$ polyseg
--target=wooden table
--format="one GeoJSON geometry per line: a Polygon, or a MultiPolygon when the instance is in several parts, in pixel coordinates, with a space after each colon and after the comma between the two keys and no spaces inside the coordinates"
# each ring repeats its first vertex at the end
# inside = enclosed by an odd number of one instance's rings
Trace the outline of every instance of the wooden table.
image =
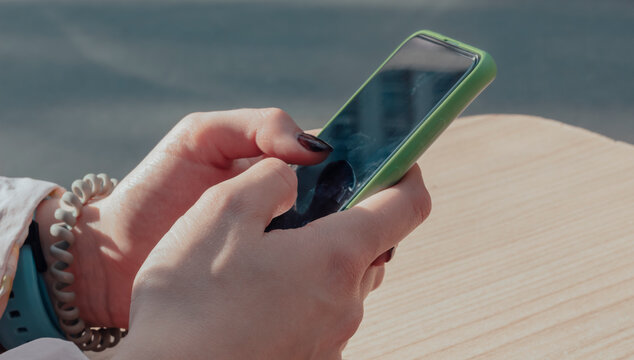
{"type": "Polygon", "coordinates": [[[368,298],[364,321],[344,353],[346,359],[601,359],[634,358],[634,146],[616,141],[585,130],[542,118],[516,115],[485,115],[457,120],[419,161],[434,204],[431,217],[399,246],[394,260],[388,264],[384,284],[368,298]]]}
{"type": "MultiPolygon", "coordinates": [[[[387,265],[387,272],[383,285],[368,298],[364,321],[344,352],[346,359],[567,359],[603,359],[634,358],[634,146],[614,141],[594,133],[543,118],[515,115],[485,115],[457,120],[424,155],[420,163],[434,203],[431,216],[399,246],[394,260],[387,265]]],[[[87,353],[93,359],[109,358],[113,352],[87,353]]]]}

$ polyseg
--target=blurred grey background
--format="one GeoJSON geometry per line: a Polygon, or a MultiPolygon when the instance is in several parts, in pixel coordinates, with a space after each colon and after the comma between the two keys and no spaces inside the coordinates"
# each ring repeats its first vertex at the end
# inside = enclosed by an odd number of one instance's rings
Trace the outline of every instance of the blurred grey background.
{"type": "Polygon", "coordinates": [[[90,171],[104,171],[119,178],[127,174],[180,118],[190,112],[233,108],[275,106],[287,110],[303,128],[315,128],[324,123],[407,35],[418,29],[432,29],[489,51],[498,63],[498,79],[468,108],[467,113],[525,113],[556,119],[634,144],[634,0],[540,0],[526,1],[466,0],[210,1],[0,1],[0,175],[25,176],[50,180],[66,186],[74,179],[90,171]]]}

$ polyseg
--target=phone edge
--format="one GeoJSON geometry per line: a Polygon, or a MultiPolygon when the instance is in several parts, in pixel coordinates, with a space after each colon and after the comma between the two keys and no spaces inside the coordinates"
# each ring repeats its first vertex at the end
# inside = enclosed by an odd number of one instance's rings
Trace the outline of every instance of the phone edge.
{"type": "Polygon", "coordinates": [[[430,30],[421,30],[412,34],[395,49],[324,126],[325,129],[349,104],[390,59],[401,49],[403,45],[415,37],[423,35],[445,42],[478,55],[479,61],[471,71],[430,115],[426,121],[418,127],[400,148],[389,157],[385,163],[359,192],[343,209],[348,209],[373,194],[398,182],[418,159],[450,124],[494,79],[498,70],[493,59],[487,52],[430,30]],[[418,144],[422,142],[422,146],[418,144]]]}

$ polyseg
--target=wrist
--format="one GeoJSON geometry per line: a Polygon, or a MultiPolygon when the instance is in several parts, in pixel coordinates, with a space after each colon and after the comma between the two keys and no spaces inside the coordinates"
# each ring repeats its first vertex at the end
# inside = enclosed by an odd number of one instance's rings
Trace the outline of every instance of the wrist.
{"type": "Polygon", "coordinates": [[[248,356],[243,356],[244,352],[250,350],[241,346],[242,338],[232,341],[236,345],[230,350],[223,344],[218,342],[218,338],[225,341],[228,335],[222,331],[203,334],[190,323],[184,324],[187,326],[173,326],[179,323],[183,323],[182,319],[175,319],[167,317],[170,319],[153,319],[132,325],[127,335],[116,348],[116,352],[112,358],[114,360],[143,359],[161,360],[182,359],[243,359],[254,358],[253,353],[248,356]]]}
{"type": "MultiPolygon", "coordinates": [[[[79,309],[80,315],[89,326],[112,326],[126,328],[128,321],[127,317],[128,311],[122,313],[126,315],[121,317],[122,311],[116,308],[128,303],[129,309],[129,297],[123,302],[119,299],[122,295],[112,291],[114,280],[116,283],[116,259],[109,256],[106,249],[114,247],[106,231],[102,228],[100,212],[101,200],[85,205],[72,231],[76,242],[68,249],[75,259],[66,271],[70,272],[75,278],[74,284],[70,285],[67,289],[74,291],[76,295],[73,305],[79,309]]],[[[49,266],[54,262],[49,250],[51,245],[58,241],[50,233],[50,225],[60,222],[54,216],[54,212],[60,206],[58,198],[44,200],[38,207],[36,213],[36,221],[39,225],[41,244],[46,261],[49,266]]],[[[46,276],[51,276],[47,272],[46,276]]]]}

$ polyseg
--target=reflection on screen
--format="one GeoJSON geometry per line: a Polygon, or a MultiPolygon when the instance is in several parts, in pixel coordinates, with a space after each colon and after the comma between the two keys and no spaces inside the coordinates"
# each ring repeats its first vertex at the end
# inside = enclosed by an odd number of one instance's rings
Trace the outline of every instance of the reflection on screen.
{"type": "Polygon", "coordinates": [[[293,208],[272,221],[267,230],[300,227],[311,221],[342,209],[363,187],[390,156],[427,117],[436,106],[473,66],[476,58],[422,37],[416,37],[406,43],[388,62],[381,70],[345,107],[322,132],[319,137],[333,146],[334,150],[326,160],[320,164],[311,166],[299,166],[296,171],[298,179],[298,198],[293,208]]]}

